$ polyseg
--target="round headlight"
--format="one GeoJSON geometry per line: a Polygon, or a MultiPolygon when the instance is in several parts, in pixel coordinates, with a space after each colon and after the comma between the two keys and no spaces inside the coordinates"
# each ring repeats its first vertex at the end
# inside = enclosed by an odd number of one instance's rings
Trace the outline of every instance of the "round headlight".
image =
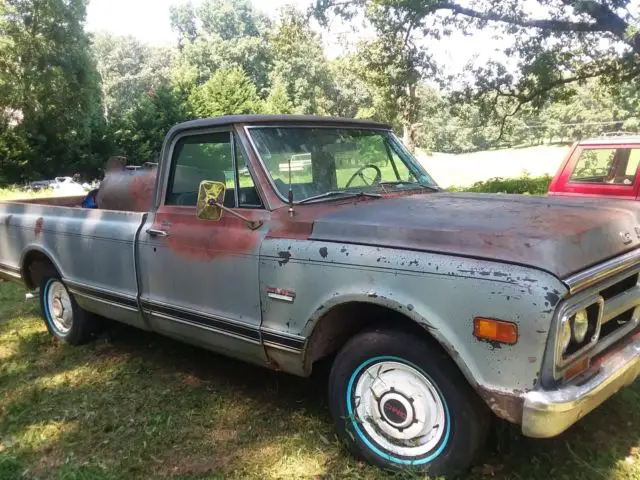
{"type": "Polygon", "coordinates": [[[587,311],[583,309],[577,312],[574,317],[573,322],[573,337],[576,343],[580,344],[584,342],[588,329],[589,325],[587,311]]]}
{"type": "Polygon", "coordinates": [[[570,323],[567,319],[562,324],[559,334],[559,338],[558,340],[562,350],[562,354],[566,353],[571,341],[572,335],[572,331],[570,323]]]}

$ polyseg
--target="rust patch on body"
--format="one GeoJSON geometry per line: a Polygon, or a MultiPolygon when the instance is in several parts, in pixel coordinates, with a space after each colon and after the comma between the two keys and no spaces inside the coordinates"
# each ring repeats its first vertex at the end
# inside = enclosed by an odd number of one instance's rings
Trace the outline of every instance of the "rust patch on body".
{"type": "MultiPolygon", "coordinates": [[[[365,204],[376,200],[366,199],[354,200],[354,198],[342,201],[336,201],[312,205],[299,205],[294,207],[294,216],[289,215],[288,207],[279,209],[273,212],[271,228],[266,238],[287,239],[300,239],[304,240],[308,239],[312,232],[314,222],[328,213],[338,210],[346,206],[365,204]]],[[[345,253],[346,249],[342,252],[345,253]]]]}
{"type": "Polygon", "coordinates": [[[524,399],[521,391],[513,394],[491,390],[477,385],[476,389],[480,396],[494,413],[501,418],[515,424],[521,424],[523,415],[524,399]]]}
{"type": "Polygon", "coordinates": [[[36,220],[35,224],[34,231],[36,238],[39,238],[43,229],[44,221],[42,217],[40,217],[36,220]]]}
{"type": "MultiPolygon", "coordinates": [[[[162,207],[156,215],[153,228],[166,231],[170,234],[166,238],[168,247],[177,254],[189,258],[204,261],[208,261],[222,256],[256,254],[259,243],[264,233],[259,230],[250,230],[244,221],[230,215],[224,215],[219,222],[206,221],[197,219],[195,215],[195,208],[175,207],[162,207]]],[[[263,220],[268,213],[261,211],[250,211],[242,212],[251,220],[263,220]]]]}

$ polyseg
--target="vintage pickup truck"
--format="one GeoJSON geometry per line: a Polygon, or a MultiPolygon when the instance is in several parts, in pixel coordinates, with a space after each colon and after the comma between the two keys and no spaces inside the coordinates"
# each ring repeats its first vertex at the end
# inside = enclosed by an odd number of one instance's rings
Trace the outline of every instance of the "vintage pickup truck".
{"type": "Polygon", "coordinates": [[[70,345],[89,341],[102,317],[160,333],[263,366],[306,377],[320,359],[333,361],[329,381],[330,408],[338,431],[351,452],[380,468],[428,470],[432,474],[450,474],[467,468],[485,441],[492,414],[520,425],[524,436],[551,437],[562,432],[637,377],[640,370],[640,248],[640,208],[635,202],[522,196],[443,193],[387,126],[367,121],[299,116],[229,116],[183,123],[168,131],[158,167],[136,172],[112,172],[104,179],[97,197],[98,208],[80,208],[82,197],[0,203],[0,273],[6,279],[16,280],[38,294],[49,333],[70,345]]]}

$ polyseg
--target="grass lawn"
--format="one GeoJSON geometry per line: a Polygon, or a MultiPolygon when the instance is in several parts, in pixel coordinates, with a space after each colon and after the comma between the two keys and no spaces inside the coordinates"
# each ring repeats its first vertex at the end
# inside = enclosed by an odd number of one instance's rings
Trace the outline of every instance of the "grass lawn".
{"type": "Polygon", "coordinates": [[[38,192],[30,192],[26,191],[16,188],[0,188],[0,201],[6,201],[18,199],[37,198],[51,197],[56,195],[55,191],[51,190],[42,191],[38,192]]]}
{"type": "MultiPolygon", "coordinates": [[[[22,289],[7,283],[0,283],[0,479],[107,479],[160,478],[185,479],[244,478],[392,478],[351,458],[336,440],[327,406],[326,374],[319,373],[310,379],[302,379],[261,369],[151,334],[115,325],[90,345],[75,347],[55,343],[46,332],[35,301],[24,302],[22,289]]],[[[523,439],[515,427],[498,423],[484,457],[466,479],[640,479],[640,384],[624,390],[560,438],[544,441],[523,439]]]]}

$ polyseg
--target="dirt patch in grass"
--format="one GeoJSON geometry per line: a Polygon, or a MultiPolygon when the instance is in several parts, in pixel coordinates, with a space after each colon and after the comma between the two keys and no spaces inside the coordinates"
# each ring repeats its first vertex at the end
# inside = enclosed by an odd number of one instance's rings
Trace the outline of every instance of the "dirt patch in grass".
{"type": "MultiPolygon", "coordinates": [[[[353,459],[337,441],[327,406],[326,376],[319,374],[307,380],[261,369],[145,332],[118,326],[82,348],[52,343],[39,317],[36,302],[23,302],[23,293],[11,284],[0,284],[0,479],[126,479],[151,478],[192,479],[237,478],[391,478],[387,474],[353,459]]],[[[479,463],[465,479],[617,479],[640,478],[639,428],[640,424],[640,385],[625,389],[561,437],[545,441],[524,439],[515,426],[499,423],[479,463]]]]}

